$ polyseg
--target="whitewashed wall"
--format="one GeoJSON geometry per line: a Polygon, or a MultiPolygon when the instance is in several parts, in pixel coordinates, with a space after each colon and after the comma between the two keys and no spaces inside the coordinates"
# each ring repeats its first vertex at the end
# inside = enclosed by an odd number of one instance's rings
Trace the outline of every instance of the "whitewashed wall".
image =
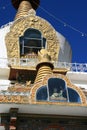
{"type": "Polygon", "coordinates": [[[58,31],[57,34],[60,44],[60,49],[59,54],[58,61],[63,62],[67,62],[71,63],[72,59],[72,51],[70,45],[64,36],[62,36],[58,31]]]}

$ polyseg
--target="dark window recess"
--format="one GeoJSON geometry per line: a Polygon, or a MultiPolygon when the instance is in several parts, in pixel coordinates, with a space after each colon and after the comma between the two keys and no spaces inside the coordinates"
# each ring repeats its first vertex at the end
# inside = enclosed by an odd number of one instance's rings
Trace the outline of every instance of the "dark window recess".
{"type": "Polygon", "coordinates": [[[68,88],[69,100],[71,102],[76,102],[80,103],[81,101],[79,94],[74,90],[72,88],[68,88]]]}
{"type": "Polygon", "coordinates": [[[19,38],[20,48],[20,55],[32,54],[33,53],[37,54],[38,52],[41,48],[45,48],[46,40],[43,36],[42,38],[42,35],[40,31],[32,28],[30,28],[26,30],[24,34],[24,35],[19,38]]]}
{"type": "Polygon", "coordinates": [[[67,99],[68,95],[67,97],[67,91],[65,83],[65,81],[61,79],[57,78],[50,78],[48,81],[49,97],[49,100],[52,101],[53,100],[61,102],[59,101],[64,102],[65,102],[69,99],[67,99]]]}
{"type": "Polygon", "coordinates": [[[37,90],[36,99],[39,100],[43,100],[43,101],[47,100],[48,96],[47,91],[47,87],[45,86],[43,86],[37,90]]]}

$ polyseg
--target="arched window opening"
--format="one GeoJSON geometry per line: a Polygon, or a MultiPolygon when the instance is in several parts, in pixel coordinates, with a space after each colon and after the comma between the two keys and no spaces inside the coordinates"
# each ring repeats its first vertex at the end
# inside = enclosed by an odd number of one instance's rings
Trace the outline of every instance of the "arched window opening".
{"type": "Polygon", "coordinates": [[[44,38],[39,30],[31,28],[30,28],[26,30],[24,34],[24,35],[19,38],[20,48],[20,55],[22,56],[28,54],[37,54],[39,50],[40,52],[41,48],[45,48],[46,44],[46,39],[44,38]]]}
{"type": "Polygon", "coordinates": [[[64,102],[77,103],[81,103],[81,100],[78,92],[72,88],[66,86],[66,84],[64,80],[59,78],[51,78],[49,79],[48,80],[48,84],[45,86],[43,86],[37,90],[36,95],[36,100],[38,101],[42,101],[57,102],[64,102]]]}
{"type": "Polygon", "coordinates": [[[54,100],[52,101],[66,102],[68,100],[67,97],[67,91],[65,83],[65,81],[61,79],[57,78],[50,78],[48,81],[49,97],[50,102],[51,101],[54,100]]]}
{"type": "Polygon", "coordinates": [[[36,100],[40,101],[43,100],[41,101],[46,101],[48,99],[47,88],[46,86],[43,86],[37,90],[36,95],[36,100]]]}

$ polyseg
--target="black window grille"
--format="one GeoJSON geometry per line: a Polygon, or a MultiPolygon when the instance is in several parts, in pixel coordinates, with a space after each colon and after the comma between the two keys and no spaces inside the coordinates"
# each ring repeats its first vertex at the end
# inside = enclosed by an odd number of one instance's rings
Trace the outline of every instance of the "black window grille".
{"type": "Polygon", "coordinates": [[[30,28],[26,30],[24,34],[24,35],[19,38],[20,48],[20,55],[30,54],[33,53],[37,54],[39,50],[40,52],[41,48],[45,48],[46,46],[46,40],[42,35],[40,31],[32,28],[30,28]]]}

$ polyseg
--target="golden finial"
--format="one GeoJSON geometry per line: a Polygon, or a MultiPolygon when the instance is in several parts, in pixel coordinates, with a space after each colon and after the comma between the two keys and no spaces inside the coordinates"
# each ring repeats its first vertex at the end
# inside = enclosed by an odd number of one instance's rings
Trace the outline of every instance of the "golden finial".
{"type": "Polygon", "coordinates": [[[38,7],[40,2],[39,0],[12,0],[12,3],[16,10],[17,9],[18,9],[15,19],[15,20],[20,19],[20,18],[28,15],[29,10],[34,9],[35,11],[38,7]]]}
{"type": "Polygon", "coordinates": [[[51,57],[49,52],[45,49],[40,49],[42,50],[38,52],[38,58],[40,62],[47,62],[51,61],[51,57]]]}

